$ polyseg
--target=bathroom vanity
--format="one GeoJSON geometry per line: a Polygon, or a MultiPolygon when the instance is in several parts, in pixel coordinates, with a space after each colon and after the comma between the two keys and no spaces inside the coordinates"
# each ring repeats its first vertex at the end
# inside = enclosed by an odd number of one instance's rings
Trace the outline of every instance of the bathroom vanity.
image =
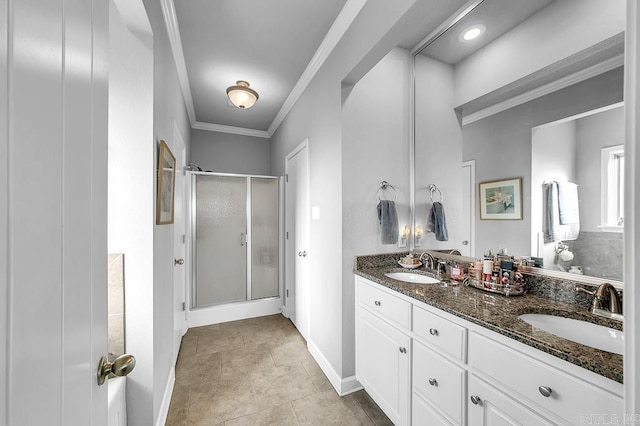
{"type": "Polygon", "coordinates": [[[389,278],[386,273],[397,271],[397,255],[359,256],[354,266],[356,291],[356,377],[370,395],[396,425],[470,425],[605,424],[623,421],[622,355],[597,349],[567,340],[532,326],[517,317],[522,314],[541,313],[598,323],[620,333],[622,324],[595,317],[585,308],[533,294],[517,297],[494,295],[461,285],[417,284],[389,278]]]}

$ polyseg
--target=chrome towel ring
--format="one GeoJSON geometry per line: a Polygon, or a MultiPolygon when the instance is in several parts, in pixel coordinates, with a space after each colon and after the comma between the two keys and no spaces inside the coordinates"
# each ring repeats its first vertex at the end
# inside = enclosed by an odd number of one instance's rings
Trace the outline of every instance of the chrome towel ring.
{"type": "Polygon", "coordinates": [[[377,191],[377,195],[378,201],[380,201],[384,198],[380,198],[385,195],[385,191],[389,189],[393,190],[393,200],[394,202],[397,198],[397,193],[395,187],[394,187],[386,181],[381,181],[379,185],[379,187],[377,191]]]}
{"type": "Polygon", "coordinates": [[[427,187],[430,191],[430,197],[432,204],[434,201],[434,192],[438,191],[436,192],[439,194],[439,198],[440,198],[439,202],[443,203],[443,196],[441,191],[435,184],[431,184],[427,187]]]}

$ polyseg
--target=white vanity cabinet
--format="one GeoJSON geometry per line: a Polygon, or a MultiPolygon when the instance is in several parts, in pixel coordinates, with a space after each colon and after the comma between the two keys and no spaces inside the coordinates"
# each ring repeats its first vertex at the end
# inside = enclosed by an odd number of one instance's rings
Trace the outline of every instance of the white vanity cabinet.
{"type": "Polygon", "coordinates": [[[360,279],[357,283],[356,338],[356,378],[395,425],[409,425],[411,357],[411,338],[408,334],[411,316],[411,303],[386,292],[360,279]]]}
{"type": "Polygon", "coordinates": [[[366,390],[396,425],[468,425],[472,426],[593,424],[597,421],[623,420],[623,385],[463,319],[357,276],[356,281],[356,377],[366,390]]]}
{"type": "MultiPolygon", "coordinates": [[[[556,423],[577,424],[588,424],[597,418],[608,419],[623,419],[623,399],[615,391],[609,380],[588,372],[576,371],[575,366],[543,353],[537,354],[536,350],[520,344],[506,345],[503,339],[495,339],[491,335],[480,332],[471,332],[469,338],[469,367],[484,376],[498,388],[509,394],[515,401],[522,401],[529,407],[536,407],[537,412],[544,413],[556,423]]],[[[479,397],[484,399],[480,393],[473,394],[479,397]]],[[[472,417],[470,409],[470,425],[472,417]]]]}

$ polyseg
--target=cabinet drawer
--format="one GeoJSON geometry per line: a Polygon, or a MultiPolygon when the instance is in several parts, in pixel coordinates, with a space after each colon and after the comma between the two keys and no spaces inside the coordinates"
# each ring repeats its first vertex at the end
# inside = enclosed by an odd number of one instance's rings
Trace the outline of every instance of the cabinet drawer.
{"type": "Polygon", "coordinates": [[[389,294],[373,286],[376,284],[369,284],[358,278],[358,303],[367,307],[377,314],[395,324],[405,329],[410,329],[411,321],[411,303],[389,294]]]}
{"type": "Polygon", "coordinates": [[[451,322],[437,315],[431,313],[414,305],[414,321],[413,330],[416,335],[450,355],[461,361],[465,361],[465,353],[466,335],[467,329],[451,322]]]}
{"type": "Polygon", "coordinates": [[[463,414],[463,407],[466,371],[452,363],[417,341],[414,341],[413,376],[413,391],[422,395],[434,406],[439,408],[455,424],[462,424],[463,414]]]}
{"type": "Polygon", "coordinates": [[[435,426],[439,425],[446,426],[452,426],[452,424],[446,420],[429,404],[418,394],[414,394],[412,402],[412,426],[435,426]]]}
{"type": "Polygon", "coordinates": [[[508,387],[515,392],[571,423],[577,423],[581,417],[588,418],[593,415],[598,415],[621,418],[623,410],[623,399],[610,392],[577,378],[518,351],[474,332],[469,337],[469,365],[508,387]],[[548,387],[552,393],[546,398],[542,393],[542,387],[548,387]]]}

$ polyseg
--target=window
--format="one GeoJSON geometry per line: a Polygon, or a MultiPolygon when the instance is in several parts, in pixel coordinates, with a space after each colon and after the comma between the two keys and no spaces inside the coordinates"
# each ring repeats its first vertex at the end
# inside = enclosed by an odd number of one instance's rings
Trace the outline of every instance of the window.
{"type": "Polygon", "coordinates": [[[624,145],[616,145],[618,146],[607,147],[602,149],[601,159],[602,193],[601,218],[602,223],[601,229],[606,232],[622,232],[624,224],[624,145]]]}

